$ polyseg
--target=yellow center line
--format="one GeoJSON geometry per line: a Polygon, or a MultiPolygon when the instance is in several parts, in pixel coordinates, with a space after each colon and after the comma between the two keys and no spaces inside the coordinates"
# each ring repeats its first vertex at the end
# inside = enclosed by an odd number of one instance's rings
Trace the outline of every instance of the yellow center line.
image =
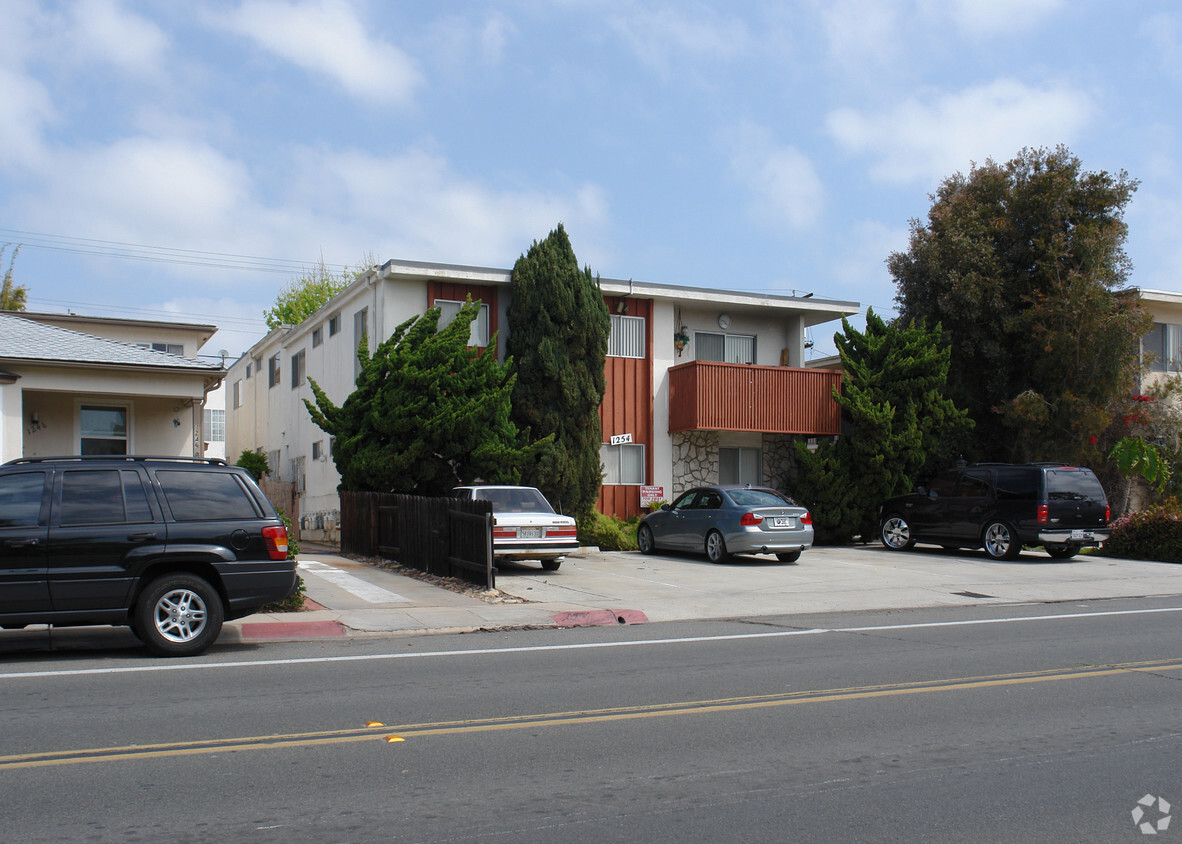
{"type": "Polygon", "coordinates": [[[1182,669],[1182,660],[1133,662],[1109,665],[991,675],[975,677],[781,693],[763,695],[490,718],[387,726],[378,724],[361,728],[274,735],[41,752],[0,756],[0,770],[174,757],[254,750],[271,750],[418,737],[577,725],[681,715],[713,714],[812,703],[848,701],[1106,677],[1120,674],[1153,672],[1182,669]]]}

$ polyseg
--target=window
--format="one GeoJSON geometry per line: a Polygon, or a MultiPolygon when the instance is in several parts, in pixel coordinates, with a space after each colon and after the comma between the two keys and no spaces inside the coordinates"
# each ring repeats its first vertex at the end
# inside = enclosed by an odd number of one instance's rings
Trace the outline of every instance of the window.
{"type": "Polygon", "coordinates": [[[762,452],[760,448],[748,447],[719,447],[719,484],[759,485],[763,484],[762,471],[762,452]]]}
{"type": "Polygon", "coordinates": [[[179,356],[183,356],[184,349],[182,344],[174,344],[153,342],[151,343],[138,343],[136,345],[142,348],[146,348],[179,356]]]}
{"type": "Polygon", "coordinates": [[[641,485],[645,483],[645,446],[641,444],[628,444],[615,446],[608,444],[601,444],[600,453],[604,474],[603,484],[620,484],[641,485]]]}
{"type": "Polygon", "coordinates": [[[246,490],[231,472],[162,470],[155,473],[174,517],[178,521],[201,521],[243,519],[254,519],[262,515],[246,490]]]}
{"type": "Polygon", "coordinates": [[[304,383],[305,369],[305,350],[300,350],[299,352],[291,356],[291,387],[294,389],[299,387],[304,383]]]}
{"type": "Polygon", "coordinates": [[[313,461],[317,461],[323,459],[324,455],[323,448],[323,441],[314,441],[312,444],[312,457],[313,461]]]}
{"type": "Polygon", "coordinates": [[[990,491],[989,474],[977,472],[962,475],[960,484],[956,493],[957,497],[966,498],[974,498],[987,497],[990,491]]]}
{"type": "Polygon", "coordinates": [[[140,523],[153,521],[153,516],[139,473],[133,470],[71,470],[64,473],[62,481],[60,520],[63,525],[140,523]]]}
{"type": "Polygon", "coordinates": [[[246,379],[250,379],[252,376],[252,363],[248,362],[246,365],[245,376],[246,379]]]}
{"type": "Polygon", "coordinates": [[[1152,357],[1149,370],[1156,372],[1182,372],[1182,325],[1154,323],[1150,332],[1143,338],[1142,345],[1146,358],[1152,357]]]}
{"type": "Polygon", "coordinates": [[[334,336],[340,332],[341,324],[341,318],[339,313],[338,313],[330,317],[329,322],[329,335],[330,337],[334,336]]]}
{"type": "Polygon", "coordinates": [[[242,401],[241,390],[242,380],[238,379],[233,383],[232,407],[235,409],[242,407],[242,401]]]}
{"type": "MultiPolygon", "coordinates": [[[[359,351],[361,345],[362,339],[367,337],[368,308],[364,308],[354,314],[354,348],[355,352],[359,351]]],[[[361,369],[361,363],[359,358],[355,353],[354,358],[355,380],[360,375],[361,369]]]]}
{"type": "Polygon", "coordinates": [[[0,527],[30,527],[38,525],[45,486],[45,472],[17,473],[5,476],[0,482],[0,527]]]}
{"type": "Polygon", "coordinates": [[[736,335],[697,331],[695,335],[695,356],[697,360],[750,364],[754,363],[755,336],[746,335],[736,335]]]}
{"type": "MultiPolygon", "coordinates": [[[[476,317],[472,322],[468,345],[475,347],[487,347],[489,342],[489,310],[488,305],[481,303],[476,317]]],[[[453,322],[464,302],[436,299],[433,305],[440,308],[439,330],[453,322]]]]}
{"type": "Polygon", "coordinates": [[[322,327],[318,327],[312,331],[312,344],[313,348],[320,346],[323,341],[323,331],[322,327]]]}
{"type": "Polygon", "coordinates": [[[105,455],[128,454],[128,407],[109,407],[90,405],[83,405],[80,409],[80,455],[105,455]]]}
{"type": "Polygon", "coordinates": [[[645,358],[645,319],[641,317],[618,315],[614,314],[610,316],[611,326],[607,355],[614,357],[645,358]]]}
{"type": "Polygon", "coordinates": [[[275,386],[279,383],[281,374],[280,367],[280,356],[277,354],[268,359],[268,377],[269,389],[275,386]]]}
{"type": "Polygon", "coordinates": [[[222,409],[216,409],[206,408],[204,411],[204,424],[206,439],[211,442],[225,442],[225,411],[222,409]]]}

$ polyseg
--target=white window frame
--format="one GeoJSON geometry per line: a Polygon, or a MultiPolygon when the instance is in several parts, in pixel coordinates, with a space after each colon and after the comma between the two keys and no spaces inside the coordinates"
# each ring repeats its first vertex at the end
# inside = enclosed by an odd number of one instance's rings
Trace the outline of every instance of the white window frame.
{"type": "Polygon", "coordinates": [[[619,357],[641,359],[646,358],[646,321],[644,317],[615,314],[610,314],[611,327],[607,352],[607,357],[619,357]]]}
{"type": "Polygon", "coordinates": [[[614,445],[607,443],[601,443],[600,451],[601,467],[603,474],[602,485],[619,485],[638,486],[647,484],[647,469],[645,445],[641,443],[614,445]],[[639,475],[630,475],[628,479],[622,478],[625,468],[623,457],[626,449],[634,454],[639,450],[639,465],[639,475]]]}
{"type": "Polygon", "coordinates": [[[723,337],[723,358],[721,362],[749,364],[754,364],[756,359],[756,335],[730,334],[707,331],[695,331],[695,360],[712,361],[716,359],[701,357],[702,346],[698,339],[702,337],[723,337]],[[749,347],[750,352],[749,356],[743,354],[745,347],[749,347]]]}
{"type": "Polygon", "coordinates": [[[731,484],[759,486],[763,486],[763,455],[761,447],[749,446],[719,446],[719,484],[731,484]],[[733,478],[723,476],[723,452],[735,452],[736,465],[738,472],[737,477],[733,478]],[[744,455],[751,457],[753,452],[756,463],[756,478],[746,477],[744,473],[744,455]]]}
{"type": "MultiPolygon", "coordinates": [[[[472,320],[468,346],[472,347],[487,348],[490,339],[489,306],[481,301],[478,316],[472,320]]],[[[461,307],[467,303],[454,300],[438,299],[434,300],[433,306],[440,308],[441,312],[437,329],[441,330],[451,323],[456,318],[461,307]]]]}
{"type": "Polygon", "coordinates": [[[280,355],[277,353],[268,359],[268,389],[273,388],[279,384],[281,380],[281,376],[280,355]]]}
{"type": "Polygon", "coordinates": [[[75,432],[76,454],[84,454],[82,443],[83,439],[100,439],[124,442],[125,450],[122,454],[133,454],[133,404],[121,402],[114,403],[98,399],[76,399],[75,404],[75,432]],[[82,427],[82,419],[83,409],[93,408],[104,410],[120,410],[124,413],[125,432],[123,437],[114,436],[106,437],[85,434],[82,427]]]}
{"type": "Polygon", "coordinates": [[[225,412],[223,409],[211,408],[205,408],[203,412],[205,432],[205,439],[210,442],[225,442],[225,412]]]}
{"type": "Polygon", "coordinates": [[[291,378],[291,385],[292,389],[296,389],[303,385],[305,379],[306,361],[306,357],[305,350],[301,349],[300,351],[290,356],[291,378]]]}

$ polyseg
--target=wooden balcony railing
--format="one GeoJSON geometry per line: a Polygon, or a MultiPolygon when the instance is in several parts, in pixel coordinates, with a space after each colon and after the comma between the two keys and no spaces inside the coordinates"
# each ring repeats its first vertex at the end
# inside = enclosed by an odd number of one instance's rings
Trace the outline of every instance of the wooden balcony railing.
{"type": "Polygon", "coordinates": [[[745,431],[810,435],[838,435],[841,429],[839,407],[832,397],[834,388],[840,389],[841,371],[694,361],[673,367],[669,371],[669,432],[697,430],[745,431]]]}

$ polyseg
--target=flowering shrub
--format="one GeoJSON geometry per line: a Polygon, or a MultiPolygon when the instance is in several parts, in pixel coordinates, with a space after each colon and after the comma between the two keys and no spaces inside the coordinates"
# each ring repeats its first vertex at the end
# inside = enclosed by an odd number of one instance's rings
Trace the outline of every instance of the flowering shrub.
{"type": "Polygon", "coordinates": [[[1112,536],[1103,546],[1105,555],[1117,557],[1168,562],[1182,562],[1182,517],[1177,506],[1154,505],[1138,512],[1122,516],[1112,523],[1112,536]]]}

